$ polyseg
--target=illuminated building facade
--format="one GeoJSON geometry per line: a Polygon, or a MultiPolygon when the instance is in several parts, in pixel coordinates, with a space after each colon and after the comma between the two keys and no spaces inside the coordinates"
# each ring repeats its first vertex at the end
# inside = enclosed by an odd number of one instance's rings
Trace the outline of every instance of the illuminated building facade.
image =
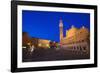
{"type": "MultiPolygon", "coordinates": [[[[60,44],[62,44],[62,46],[61,47],[68,50],[74,50],[78,51],[79,50],[80,51],[81,50],[85,52],[89,53],[89,50],[90,46],[89,48],[90,44],[90,40],[89,36],[90,38],[90,34],[88,30],[88,29],[83,26],[79,29],[74,27],[73,24],[69,30],[66,30],[66,36],[64,37],[60,37],[60,44]]],[[[64,34],[60,32],[60,36],[61,36],[64,34]]],[[[64,28],[60,26],[59,28],[62,29],[60,28],[64,28]]],[[[59,23],[64,24],[62,22],[59,23]]],[[[61,31],[62,31],[62,30],[61,29],[61,31]]]]}
{"type": "Polygon", "coordinates": [[[50,44],[49,46],[50,41],[49,40],[39,39],[38,43],[38,47],[46,49],[44,48],[50,48],[50,44]]]}
{"type": "Polygon", "coordinates": [[[28,47],[33,45],[35,48],[49,48],[49,44],[50,42],[51,41],[42,39],[36,38],[30,38],[28,34],[29,33],[23,32],[23,34],[22,43],[23,47],[28,47]]]}

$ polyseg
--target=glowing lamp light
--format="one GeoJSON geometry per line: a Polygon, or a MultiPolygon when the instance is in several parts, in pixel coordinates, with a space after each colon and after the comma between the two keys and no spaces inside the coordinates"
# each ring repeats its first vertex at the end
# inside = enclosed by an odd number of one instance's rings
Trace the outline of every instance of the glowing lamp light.
{"type": "Polygon", "coordinates": [[[26,48],[24,45],[22,48],[26,48]]]}
{"type": "Polygon", "coordinates": [[[46,44],[47,47],[49,47],[49,44],[46,44]]]}
{"type": "Polygon", "coordinates": [[[30,45],[30,43],[27,43],[27,45],[30,45]]]}
{"type": "Polygon", "coordinates": [[[39,43],[38,46],[42,46],[43,45],[39,43]]]}

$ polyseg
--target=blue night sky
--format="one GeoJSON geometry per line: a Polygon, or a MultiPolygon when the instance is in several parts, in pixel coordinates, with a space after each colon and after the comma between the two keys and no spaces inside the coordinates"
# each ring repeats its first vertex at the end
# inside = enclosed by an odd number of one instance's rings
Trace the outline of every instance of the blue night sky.
{"type": "Polygon", "coordinates": [[[64,30],[63,30],[64,32],[64,37],[66,33],[66,30],[70,29],[73,24],[76,28],[79,28],[83,26],[84,26],[90,30],[90,14],[86,13],[76,13],[72,12],[74,13],[64,12],[53,12],[41,11],[37,11],[23,10],[22,13],[22,30],[23,32],[27,32],[28,33],[30,37],[36,37],[38,38],[50,40],[59,42],[60,38],[59,37],[60,33],[59,35],[59,22],[61,18],[63,22],[64,30]]]}

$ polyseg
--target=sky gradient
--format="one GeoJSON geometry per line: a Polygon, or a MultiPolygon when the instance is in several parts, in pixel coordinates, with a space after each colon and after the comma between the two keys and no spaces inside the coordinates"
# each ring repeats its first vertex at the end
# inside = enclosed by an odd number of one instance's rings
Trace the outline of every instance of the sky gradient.
{"type": "Polygon", "coordinates": [[[59,32],[59,22],[61,18],[63,22],[64,30],[63,29],[64,33],[64,37],[66,33],[66,30],[70,29],[73,24],[76,28],[82,28],[80,27],[84,26],[90,30],[90,14],[86,13],[76,13],[72,12],[74,13],[69,12],[71,13],[67,12],[53,12],[41,11],[37,11],[23,10],[22,13],[22,30],[23,32],[27,32],[28,33],[30,37],[36,37],[38,38],[50,40],[58,42],[60,41],[59,32]]]}

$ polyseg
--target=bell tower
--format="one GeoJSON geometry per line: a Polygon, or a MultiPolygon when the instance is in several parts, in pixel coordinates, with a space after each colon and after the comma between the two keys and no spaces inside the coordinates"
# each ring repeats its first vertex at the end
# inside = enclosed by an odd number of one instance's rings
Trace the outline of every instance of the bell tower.
{"type": "Polygon", "coordinates": [[[60,42],[63,38],[63,23],[61,18],[59,23],[60,35],[60,42]]]}

